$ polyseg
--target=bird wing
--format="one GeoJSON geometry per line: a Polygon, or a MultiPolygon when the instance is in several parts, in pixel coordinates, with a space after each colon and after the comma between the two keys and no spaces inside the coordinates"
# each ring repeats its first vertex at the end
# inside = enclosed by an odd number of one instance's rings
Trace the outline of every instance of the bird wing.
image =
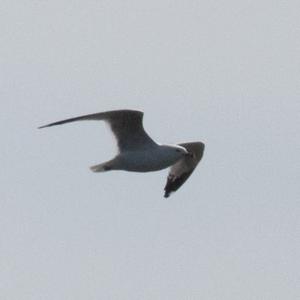
{"type": "Polygon", "coordinates": [[[192,155],[186,156],[180,160],[172,166],[168,175],[167,182],[164,189],[165,193],[164,197],[169,197],[172,192],[174,192],[180,188],[190,176],[193,172],[200,161],[203,155],[205,146],[203,142],[194,142],[190,143],[183,143],[178,145],[183,147],[192,155]]]}
{"type": "Polygon", "coordinates": [[[52,126],[59,125],[71,122],[83,120],[101,120],[105,121],[109,124],[112,131],[117,140],[118,147],[120,152],[134,150],[142,149],[157,145],[149,136],[145,131],[143,127],[143,112],[134,110],[117,110],[113,111],[110,111],[91,114],[81,116],[67,119],[52,123],[40,127],[38,128],[43,128],[52,126]]]}

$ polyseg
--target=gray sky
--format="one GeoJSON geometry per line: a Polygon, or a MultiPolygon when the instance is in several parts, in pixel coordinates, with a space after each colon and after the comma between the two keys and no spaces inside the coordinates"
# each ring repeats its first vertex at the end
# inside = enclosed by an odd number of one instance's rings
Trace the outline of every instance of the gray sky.
{"type": "Polygon", "coordinates": [[[300,247],[299,238],[299,194],[300,41],[299,1],[236,1],[170,1],[164,0],[140,1],[24,1],[0,0],[0,37],[1,89],[0,132],[1,136],[0,207],[0,298],[4,300],[103,299],[206,299],[219,300],[300,299],[299,276],[300,247]],[[37,131],[36,126],[68,117],[118,108],[135,108],[145,111],[145,129],[159,142],[171,143],[200,140],[206,143],[206,151],[202,162],[187,183],[167,200],[162,197],[167,171],[142,174],[119,172],[93,174],[87,167],[113,157],[116,148],[111,134],[103,123],[83,122],[37,131]]]}

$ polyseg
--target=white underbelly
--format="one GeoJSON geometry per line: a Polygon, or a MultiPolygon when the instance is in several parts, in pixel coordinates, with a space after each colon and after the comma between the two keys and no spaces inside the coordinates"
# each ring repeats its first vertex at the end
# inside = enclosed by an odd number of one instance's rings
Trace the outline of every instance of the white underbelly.
{"type": "Polygon", "coordinates": [[[119,168],[117,169],[136,172],[145,172],[156,171],[164,169],[176,163],[177,159],[171,158],[168,156],[161,153],[153,152],[132,152],[128,153],[125,153],[119,156],[119,168]]]}

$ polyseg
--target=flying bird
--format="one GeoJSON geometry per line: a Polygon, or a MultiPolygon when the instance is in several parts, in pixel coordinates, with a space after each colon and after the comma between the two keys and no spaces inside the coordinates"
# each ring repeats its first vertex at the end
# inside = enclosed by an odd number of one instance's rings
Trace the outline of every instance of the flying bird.
{"type": "Polygon", "coordinates": [[[104,112],[96,113],[67,119],[41,126],[39,128],[44,128],[76,121],[85,120],[102,120],[108,123],[117,141],[118,151],[117,155],[112,159],[106,162],[90,167],[93,172],[104,172],[112,170],[121,170],[137,172],[145,172],[156,171],[171,167],[164,190],[166,199],[173,192],[178,190],[190,176],[203,156],[205,145],[201,142],[182,143],[177,145],[164,145],[156,143],[146,132],[143,127],[143,112],[135,110],[116,110],[104,112]]]}

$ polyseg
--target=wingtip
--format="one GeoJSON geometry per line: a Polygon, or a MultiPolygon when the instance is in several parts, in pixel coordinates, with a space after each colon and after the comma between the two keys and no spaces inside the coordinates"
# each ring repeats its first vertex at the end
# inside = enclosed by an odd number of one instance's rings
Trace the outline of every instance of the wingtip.
{"type": "Polygon", "coordinates": [[[168,198],[170,195],[170,193],[169,192],[165,192],[164,197],[164,198],[168,198]]]}
{"type": "Polygon", "coordinates": [[[40,126],[36,129],[42,129],[50,126],[48,125],[42,125],[44,126],[40,126]]]}

